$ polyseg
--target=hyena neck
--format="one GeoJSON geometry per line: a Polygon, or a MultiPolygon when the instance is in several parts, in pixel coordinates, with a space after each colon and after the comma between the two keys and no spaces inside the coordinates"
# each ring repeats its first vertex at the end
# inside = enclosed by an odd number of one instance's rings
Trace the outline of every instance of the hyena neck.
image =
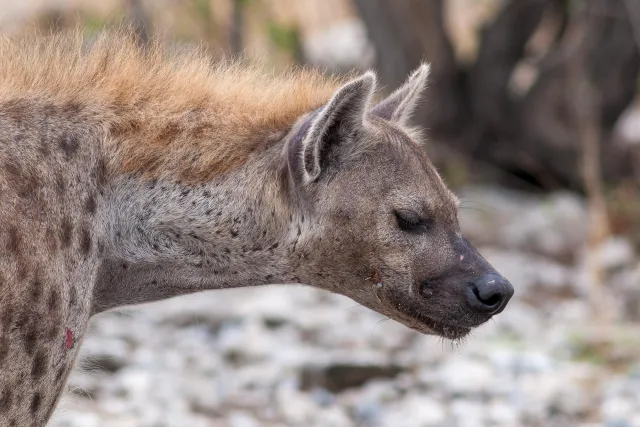
{"type": "Polygon", "coordinates": [[[276,283],[299,282],[288,260],[295,245],[299,221],[291,207],[285,161],[282,153],[283,139],[248,161],[245,165],[210,182],[186,185],[159,179],[152,180],[131,175],[116,176],[105,193],[105,204],[102,233],[106,242],[93,304],[95,313],[119,306],[142,303],[205,290],[276,283]]]}

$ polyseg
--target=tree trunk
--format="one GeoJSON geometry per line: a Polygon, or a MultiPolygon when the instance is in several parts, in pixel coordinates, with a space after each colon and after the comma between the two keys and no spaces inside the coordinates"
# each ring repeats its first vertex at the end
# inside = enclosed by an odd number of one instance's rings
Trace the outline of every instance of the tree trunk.
{"type": "Polygon", "coordinates": [[[443,20],[444,0],[354,0],[369,31],[369,35],[377,50],[377,67],[382,82],[390,89],[395,87],[424,59],[432,63],[433,73],[426,97],[428,106],[417,116],[435,141],[444,144],[474,161],[502,171],[503,177],[516,176],[545,189],[564,188],[584,190],[580,161],[580,130],[571,113],[575,96],[571,70],[577,59],[567,24],[572,13],[587,13],[591,18],[580,21],[586,34],[584,66],[600,103],[598,119],[603,142],[599,155],[604,179],[611,182],[633,176],[632,155],[610,142],[611,131],[617,119],[635,96],[640,63],[637,41],[640,36],[634,29],[627,3],[637,0],[583,0],[577,4],[562,0],[508,0],[494,19],[481,31],[479,52],[475,63],[468,65],[457,63],[443,20]],[[547,15],[555,16],[561,24],[552,44],[539,61],[534,63],[537,79],[525,93],[515,93],[510,85],[515,69],[527,56],[527,45],[547,15]]]}

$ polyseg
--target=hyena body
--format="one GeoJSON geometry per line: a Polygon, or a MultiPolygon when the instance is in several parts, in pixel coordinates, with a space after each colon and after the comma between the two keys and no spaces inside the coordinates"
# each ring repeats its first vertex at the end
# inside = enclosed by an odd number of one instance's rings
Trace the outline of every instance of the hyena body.
{"type": "Polygon", "coordinates": [[[104,36],[87,49],[74,37],[0,42],[0,343],[0,426],[44,426],[64,387],[90,316],[109,309],[209,289],[280,283],[302,283],[340,293],[420,331],[457,340],[504,308],[514,289],[461,236],[456,218],[457,204],[418,144],[419,136],[405,124],[426,79],[429,67],[423,66],[394,94],[371,108],[375,79],[371,72],[343,84],[304,71],[270,79],[232,65],[213,70],[201,56],[166,59],[157,48],[143,53],[121,36],[104,36]]]}

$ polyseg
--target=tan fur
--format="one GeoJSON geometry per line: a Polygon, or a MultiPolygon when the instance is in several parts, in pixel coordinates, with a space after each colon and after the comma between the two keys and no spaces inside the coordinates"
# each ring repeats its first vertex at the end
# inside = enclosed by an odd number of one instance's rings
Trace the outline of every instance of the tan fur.
{"type": "Polygon", "coordinates": [[[214,65],[211,57],[200,48],[169,52],[158,43],[142,50],[125,31],[102,33],[90,44],[77,32],[47,37],[0,38],[0,101],[26,97],[39,97],[58,104],[75,103],[96,108],[105,125],[108,143],[116,145],[108,151],[114,155],[115,164],[125,172],[140,172],[153,177],[161,176],[187,182],[204,181],[244,164],[252,152],[275,136],[287,130],[300,115],[324,104],[342,82],[339,78],[326,76],[308,69],[292,69],[274,76],[257,66],[245,63],[224,61],[214,65]]]}

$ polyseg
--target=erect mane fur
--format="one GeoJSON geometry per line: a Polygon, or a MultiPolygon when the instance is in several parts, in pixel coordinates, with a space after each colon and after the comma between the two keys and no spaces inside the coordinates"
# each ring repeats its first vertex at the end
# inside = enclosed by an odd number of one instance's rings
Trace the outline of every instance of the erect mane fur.
{"type": "Polygon", "coordinates": [[[201,48],[166,49],[159,40],[141,48],[126,30],[104,31],[91,40],[86,40],[78,30],[45,37],[33,33],[12,38],[0,35],[0,102],[26,98],[46,101],[57,105],[74,104],[100,112],[112,161],[125,171],[195,182],[207,180],[241,165],[270,138],[289,129],[299,116],[326,103],[344,79],[303,68],[291,69],[280,73],[266,72],[262,67],[243,61],[216,61],[201,48]]]}

